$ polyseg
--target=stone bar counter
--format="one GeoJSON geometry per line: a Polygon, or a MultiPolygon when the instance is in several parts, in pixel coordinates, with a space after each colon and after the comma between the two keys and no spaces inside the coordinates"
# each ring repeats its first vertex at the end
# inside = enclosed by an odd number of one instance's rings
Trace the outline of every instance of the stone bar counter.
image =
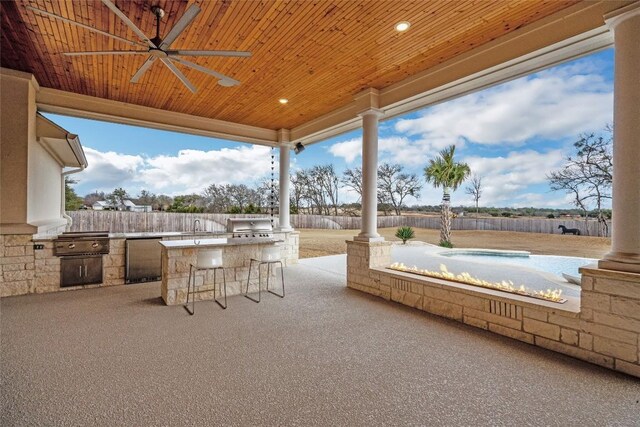
{"type": "MultiPolygon", "coordinates": [[[[159,237],[165,242],[196,238],[205,239],[230,237],[230,234],[205,232],[196,234],[180,232],[147,232],[143,233],[110,233],[110,253],[103,256],[103,282],[99,284],[67,287],[60,287],[61,273],[61,258],[54,254],[54,240],[58,235],[35,236],[31,235],[0,235],[0,267],[3,273],[0,279],[0,297],[37,293],[59,292],[110,286],[125,285],[126,240],[131,238],[152,237],[159,237]]],[[[274,231],[275,240],[283,240],[282,248],[283,262],[286,265],[296,264],[298,260],[299,244],[299,231],[274,231]]]]}
{"type": "MultiPolygon", "coordinates": [[[[187,298],[188,284],[191,263],[195,263],[198,250],[222,249],[227,289],[227,296],[240,294],[245,287],[249,272],[250,258],[259,259],[263,248],[268,245],[279,244],[282,248],[282,259],[284,266],[289,262],[288,249],[285,241],[277,237],[260,241],[226,238],[193,239],[161,241],[162,249],[162,271],[161,296],[167,305],[185,304],[187,298]]],[[[214,274],[213,270],[199,271],[196,278],[195,301],[213,299],[214,274]],[[203,277],[207,278],[203,284],[203,277]]],[[[253,289],[256,290],[257,275],[257,267],[255,263],[252,275],[253,289]],[[256,278],[256,282],[253,281],[254,273],[256,278]]],[[[218,289],[222,291],[222,275],[218,271],[217,278],[218,289]]],[[[263,277],[265,271],[263,266],[263,277]]]]}

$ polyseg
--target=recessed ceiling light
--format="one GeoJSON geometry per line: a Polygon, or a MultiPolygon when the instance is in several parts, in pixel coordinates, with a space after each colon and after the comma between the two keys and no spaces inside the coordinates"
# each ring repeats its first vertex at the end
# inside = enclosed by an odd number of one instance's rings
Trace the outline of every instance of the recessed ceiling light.
{"type": "Polygon", "coordinates": [[[402,21],[398,23],[395,26],[396,31],[401,32],[403,32],[409,29],[410,25],[411,24],[407,21],[402,21]]]}
{"type": "Polygon", "coordinates": [[[282,98],[278,100],[280,101],[279,102],[282,104],[286,104],[288,103],[288,99],[282,98]]]}

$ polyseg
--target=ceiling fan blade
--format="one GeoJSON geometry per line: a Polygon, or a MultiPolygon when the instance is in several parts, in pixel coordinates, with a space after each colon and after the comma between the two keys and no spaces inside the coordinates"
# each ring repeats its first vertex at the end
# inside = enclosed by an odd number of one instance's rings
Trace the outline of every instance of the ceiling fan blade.
{"type": "Polygon", "coordinates": [[[26,6],[26,8],[34,12],[54,18],[70,24],[78,26],[87,30],[115,39],[134,46],[145,46],[147,45],[138,42],[129,40],[107,32],[99,30],[88,25],[83,24],[69,19],[46,11],[29,6],[26,6]]]}
{"type": "Polygon", "coordinates": [[[170,56],[212,56],[235,57],[249,57],[252,55],[251,52],[243,51],[235,51],[213,50],[167,50],[167,54],[170,56]]]}
{"type": "Polygon", "coordinates": [[[216,77],[219,81],[218,84],[226,87],[235,86],[240,84],[240,82],[225,75],[192,62],[182,59],[174,57],[170,59],[186,66],[216,77]]]}
{"type": "Polygon", "coordinates": [[[167,34],[159,47],[161,49],[165,49],[169,47],[179,36],[183,32],[196,16],[200,13],[201,9],[196,5],[192,4],[173,27],[167,34]]]}
{"type": "Polygon", "coordinates": [[[96,51],[74,52],[64,52],[63,55],[70,56],[78,56],[99,55],[131,55],[148,54],[149,52],[148,50],[130,51],[121,51],[116,50],[112,51],[96,51]]]}
{"type": "Polygon", "coordinates": [[[131,83],[137,83],[144,73],[151,67],[153,63],[157,58],[158,57],[153,56],[149,56],[149,57],[143,64],[130,80],[131,83]]]}
{"type": "Polygon", "coordinates": [[[106,6],[124,22],[129,28],[133,30],[136,35],[148,45],[153,48],[157,47],[128,17],[109,0],[101,0],[104,5],[106,6]]]}
{"type": "Polygon", "coordinates": [[[167,58],[160,58],[161,61],[177,76],[180,80],[192,93],[196,93],[197,89],[175,65],[167,58]]]}

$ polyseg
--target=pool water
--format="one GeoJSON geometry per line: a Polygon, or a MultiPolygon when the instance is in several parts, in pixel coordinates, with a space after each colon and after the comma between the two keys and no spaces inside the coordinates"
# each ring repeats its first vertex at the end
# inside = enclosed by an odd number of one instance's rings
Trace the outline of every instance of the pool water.
{"type": "Polygon", "coordinates": [[[439,255],[458,260],[465,260],[477,262],[487,262],[522,266],[539,270],[554,274],[560,276],[564,273],[574,276],[580,276],[578,268],[594,263],[596,259],[575,257],[542,255],[516,256],[504,255],[497,253],[493,254],[454,253],[453,253],[442,253],[439,255]]]}

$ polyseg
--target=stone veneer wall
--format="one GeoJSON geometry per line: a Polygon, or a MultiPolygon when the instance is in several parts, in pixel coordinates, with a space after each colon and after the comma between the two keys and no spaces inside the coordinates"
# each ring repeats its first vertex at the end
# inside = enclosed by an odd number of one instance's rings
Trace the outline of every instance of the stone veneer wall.
{"type": "MultiPolygon", "coordinates": [[[[190,248],[163,249],[162,260],[164,266],[161,290],[161,296],[167,305],[185,304],[187,297],[187,286],[191,263],[195,263],[197,249],[190,248]]],[[[255,245],[238,245],[225,247],[223,255],[227,292],[227,296],[239,295],[245,287],[249,272],[250,258],[258,259],[263,246],[255,245]]],[[[299,232],[289,232],[287,233],[275,233],[275,238],[280,238],[285,241],[281,246],[281,257],[284,267],[298,263],[299,241],[299,232]]],[[[199,272],[195,287],[195,301],[213,300],[214,284],[214,270],[209,270],[205,272],[199,272]]],[[[280,279],[273,269],[271,280],[279,293],[280,279]]],[[[252,277],[251,290],[256,292],[257,274],[255,262],[252,277]]],[[[218,270],[216,283],[221,285],[223,281],[221,273],[218,270]]],[[[263,267],[263,282],[261,288],[266,289],[266,282],[264,276],[266,267],[263,267]]],[[[217,285],[217,292],[220,292],[221,287],[217,285]]],[[[222,296],[218,293],[217,298],[222,296]]]]}
{"type": "MultiPolygon", "coordinates": [[[[103,286],[123,285],[125,281],[125,238],[111,238],[110,243],[110,253],[103,256],[103,284],[60,288],[60,258],[54,255],[53,248],[53,241],[47,238],[39,239],[30,234],[25,235],[0,235],[0,297],[38,293],[72,290],[103,286]],[[44,249],[34,249],[34,244],[44,245],[44,249]]],[[[286,242],[283,246],[283,258],[287,264],[297,263],[298,257],[299,232],[285,233],[286,242]]],[[[179,239],[184,237],[175,237],[171,239],[179,239]]],[[[284,236],[276,232],[276,236],[284,236]]]]}
{"type": "Polygon", "coordinates": [[[528,301],[524,296],[499,296],[503,293],[386,269],[390,262],[391,244],[387,242],[366,243],[347,241],[347,283],[348,287],[499,334],[635,376],[640,378],[640,275],[636,274],[589,268],[582,269],[582,289],[579,304],[573,308],[561,308],[553,303],[528,301]]]}
{"type": "Polygon", "coordinates": [[[92,287],[119,285],[124,284],[125,252],[125,239],[110,239],[110,253],[103,256],[103,284],[79,286],[60,288],[60,258],[54,255],[53,241],[49,239],[35,239],[30,235],[0,235],[0,297],[37,293],[41,293],[80,289],[92,287]],[[35,244],[42,244],[44,249],[34,249],[35,244]]]}

